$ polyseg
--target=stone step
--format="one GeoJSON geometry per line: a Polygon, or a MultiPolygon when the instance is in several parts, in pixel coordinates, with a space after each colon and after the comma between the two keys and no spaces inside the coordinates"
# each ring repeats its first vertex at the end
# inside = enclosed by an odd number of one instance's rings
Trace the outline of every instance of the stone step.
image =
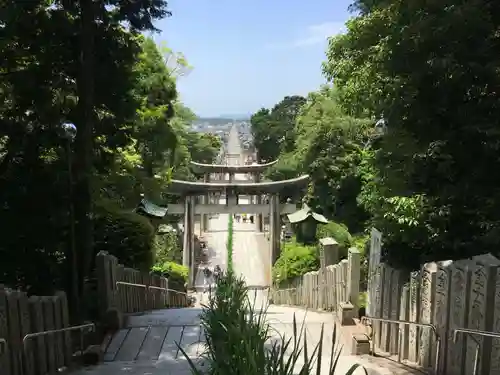
{"type": "Polygon", "coordinates": [[[170,326],[160,325],[156,326],[134,327],[123,329],[117,332],[113,337],[105,351],[104,358],[105,362],[119,361],[123,362],[138,361],[159,361],[184,359],[184,356],[179,347],[183,349],[190,358],[195,358],[199,357],[204,349],[204,337],[202,327],[196,323],[196,325],[170,326]]]}
{"type": "Polygon", "coordinates": [[[375,370],[374,374],[381,375],[415,375],[430,374],[430,372],[427,372],[422,369],[415,368],[404,363],[399,363],[395,357],[386,357],[366,355],[360,356],[352,356],[356,361],[364,366],[370,370],[375,370]]]}

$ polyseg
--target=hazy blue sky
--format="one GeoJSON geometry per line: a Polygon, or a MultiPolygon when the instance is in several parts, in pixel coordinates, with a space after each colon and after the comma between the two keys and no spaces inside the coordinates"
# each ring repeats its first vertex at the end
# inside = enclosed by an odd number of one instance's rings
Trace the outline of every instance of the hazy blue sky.
{"type": "Polygon", "coordinates": [[[200,116],[215,116],[223,114],[242,114],[251,113],[263,106],[270,107],[287,95],[299,94],[303,95],[318,88],[324,81],[321,72],[321,63],[324,59],[327,36],[341,32],[344,23],[350,16],[347,8],[352,0],[315,0],[310,2],[295,0],[170,0],[169,5],[174,15],[157,23],[162,32],[154,37],[157,42],[167,42],[172,49],[183,52],[194,69],[189,75],[180,79],[179,86],[182,101],[200,116]]]}

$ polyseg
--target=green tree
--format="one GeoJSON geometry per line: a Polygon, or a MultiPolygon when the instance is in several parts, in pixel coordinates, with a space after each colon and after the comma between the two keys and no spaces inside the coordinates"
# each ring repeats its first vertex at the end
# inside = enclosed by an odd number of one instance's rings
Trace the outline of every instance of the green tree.
{"type": "Polygon", "coordinates": [[[153,4],[147,1],[135,2],[133,7],[127,1],[98,1],[91,10],[88,2],[31,1],[27,2],[12,2],[2,8],[0,16],[0,47],[4,58],[0,74],[0,93],[2,101],[0,108],[0,196],[3,202],[9,202],[0,215],[6,234],[0,249],[2,256],[13,260],[1,268],[2,280],[12,285],[22,285],[46,293],[43,289],[64,285],[64,271],[73,274],[68,266],[72,254],[68,245],[68,216],[69,198],[68,157],[73,154],[75,177],[75,204],[80,269],[78,273],[80,288],[73,288],[71,296],[81,293],[82,280],[89,270],[89,263],[93,254],[92,240],[91,203],[98,190],[92,189],[95,176],[108,174],[112,171],[123,173],[116,163],[127,158],[126,154],[135,134],[136,114],[143,100],[136,96],[137,76],[134,71],[141,49],[142,37],[138,37],[137,31],[152,29],[154,19],[166,15],[166,2],[158,1],[153,4]],[[61,136],[61,123],[70,121],[76,124],[78,129],[74,150],[68,155],[67,141],[61,136]],[[93,61],[99,61],[99,69],[93,69],[93,61]],[[123,26],[125,21],[130,25],[128,29],[123,26]],[[29,264],[33,264],[37,270],[30,269],[29,264]],[[36,201],[35,205],[26,202],[36,201]]]}
{"type": "Polygon", "coordinates": [[[496,51],[500,40],[498,35],[500,3],[479,0],[468,2],[447,0],[438,4],[430,1],[412,2],[360,0],[353,5],[360,14],[347,23],[347,33],[330,40],[324,72],[341,89],[339,97],[344,108],[350,114],[367,114],[387,119],[387,135],[373,147],[377,150],[370,156],[367,174],[373,180],[365,190],[364,200],[373,211],[375,225],[384,231],[384,247],[391,262],[414,266],[423,261],[467,257],[478,252],[491,252],[497,254],[500,240],[500,184],[492,173],[500,167],[498,119],[500,112],[498,87],[500,82],[498,72],[500,61],[496,51]]]}
{"type": "Polygon", "coordinates": [[[258,157],[267,161],[271,161],[276,159],[281,151],[287,152],[293,150],[295,138],[294,128],[296,118],[301,108],[307,100],[300,96],[287,96],[270,110],[263,108],[251,116],[251,128],[255,146],[258,152],[258,157]]]}

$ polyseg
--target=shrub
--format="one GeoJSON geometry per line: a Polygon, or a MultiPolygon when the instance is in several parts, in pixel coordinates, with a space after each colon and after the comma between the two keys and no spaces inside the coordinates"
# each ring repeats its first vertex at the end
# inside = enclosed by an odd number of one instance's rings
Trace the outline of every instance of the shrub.
{"type": "Polygon", "coordinates": [[[176,289],[183,287],[187,280],[189,271],[187,267],[183,265],[170,261],[165,261],[167,262],[157,264],[151,268],[152,272],[165,277],[169,279],[169,288],[176,289]]]}
{"type": "Polygon", "coordinates": [[[294,240],[291,241],[284,244],[281,255],[280,256],[273,267],[273,279],[275,283],[280,284],[311,271],[317,270],[319,267],[319,260],[316,247],[299,244],[294,240]]]}
{"type": "MultiPolygon", "coordinates": [[[[236,374],[255,375],[270,374],[281,375],[304,374],[320,374],[323,357],[330,356],[328,375],[338,374],[336,368],[342,347],[337,344],[336,325],[333,330],[331,353],[323,353],[323,327],[317,344],[310,353],[306,348],[307,344],[304,326],[298,327],[294,316],[293,323],[293,337],[280,336],[271,342],[272,330],[266,320],[266,309],[257,311],[249,300],[247,287],[242,279],[236,279],[232,273],[228,273],[220,278],[217,283],[214,295],[209,300],[208,305],[204,307],[201,316],[202,325],[205,331],[206,347],[204,357],[208,362],[208,372],[199,370],[183,349],[178,345],[179,349],[190,363],[193,374],[230,375],[236,374]],[[304,364],[299,365],[299,361],[304,364]]],[[[354,364],[345,375],[352,374],[356,368],[362,368],[367,375],[366,370],[358,364],[354,364]]]]}
{"type": "Polygon", "coordinates": [[[179,263],[182,261],[182,248],[179,243],[178,234],[174,232],[167,232],[167,233],[156,235],[155,242],[155,264],[162,264],[168,261],[179,263]]]}
{"type": "Polygon", "coordinates": [[[106,251],[115,256],[126,266],[148,271],[154,262],[154,248],[155,230],[147,218],[130,211],[125,211],[115,206],[109,202],[101,202],[95,205],[94,214],[94,239],[96,252],[101,251],[106,251]]]}
{"type": "Polygon", "coordinates": [[[332,221],[327,224],[318,226],[317,235],[318,240],[322,238],[329,237],[333,238],[338,242],[339,246],[339,254],[341,259],[347,257],[347,252],[348,248],[352,246],[352,237],[348,230],[346,226],[340,223],[334,222],[332,221]]]}

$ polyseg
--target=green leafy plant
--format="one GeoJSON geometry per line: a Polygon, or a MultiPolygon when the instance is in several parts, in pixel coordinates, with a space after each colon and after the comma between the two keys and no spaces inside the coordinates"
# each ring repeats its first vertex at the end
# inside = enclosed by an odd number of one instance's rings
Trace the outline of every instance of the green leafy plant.
{"type": "MultiPolygon", "coordinates": [[[[323,337],[324,331],[322,327],[318,343],[309,354],[307,347],[307,342],[304,332],[304,324],[299,328],[294,316],[293,323],[293,336],[288,338],[275,333],[266,320],[267,308],[255,310],[255,304],[250,302],[248,295],[248,289],[243,280],[237,278],[230,272],[221,276],[209,301],[208,305],[204,306],[201,317],[202,325],[205,331],[206,343],[206,350],[202,358],[208,362],[209,368],[208,372],[201,372],[181,347],[178,347],[190,364],[193,374],[228,375],[257,375],[320,374],[323,355],[323,337]],[[278,335],[277,339],[269,341],[278,335]]],[[[338,367],[341,350],[341,346],[337,344],[337,333],[335,328],[332,337],[332,349],[330,353],[330,363],[328,369],[328,374],[338,374],[338,367]]],[[[368,375],[367,371],[360,364],[355,364],[344,375],[351,375],[358,368],[368,375]]]]}
{"type": "Polygon", "coordinates": [[[299,244],[294,240],[293,240],[284,244],[282,252],[276,263],[273,265],[273,279],[276,283],[280,284],[311,271],[319,269],[319,262],[316,247],[299,244]]]}
{"type": "Polygon", "coordinates": [[[102,200],[95,205],[93,218],[94,224],[94,233],[95,249],[106,251],[118,258],[125,266],[147,270],[153,265],[154,257],[154,251],[155,231],[148,219],[129,210],[123,210],[118,207],[112,202],[102,200]]]}
{"type": "Polygon", "coordinates": [[[189,271],[187,267],[183,265],[170,261],[166,261],[166,262],[159,264],[154,265],[151,269],[151,271],[164,277],[168,278],[169,282],[169,288],[175,289],[179,287],[183,287],[187,280],[189,271]]]}

